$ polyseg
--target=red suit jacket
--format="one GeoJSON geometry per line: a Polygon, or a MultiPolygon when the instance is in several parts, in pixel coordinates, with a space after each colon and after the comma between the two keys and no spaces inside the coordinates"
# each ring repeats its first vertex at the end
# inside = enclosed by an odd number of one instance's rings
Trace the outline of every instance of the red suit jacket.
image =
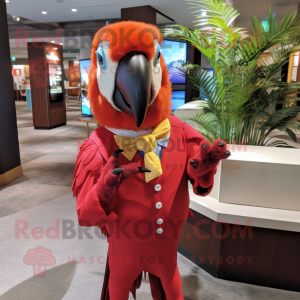
{"type": "MultiPolygon", "coordinates": [[[[117,238],[135,241],[149,241],[174,237],[178,238],[183,224],[188,217],[193,215],[189,212],[189,200],[187,166],[188,160],[193,157],[204,137],[191,127],[176,117],[170,115],[169,120],[171,125],[170,138],[167,148],[163,148],[161,162],[163,175],[147,183],[145,181],[145,173],[140,173],[125,180],[120,186],[116,194],[117,205],[114,210],[107,215],[101,207],[95,187],[102,168],[112,154],[118,147],[114,139],[114,134],[104,127],[100,127],[93,132],[88,140],[82,145],[77,159],[73,185],[74,194],[77,198],[77,209],[80,226],[98,226],[108,232],[109,237],[115,236],[117,238]]],[[[140,166],[144,167],[144,158],[137,152],[131,162],[120,154],[121,165],[136,163],[140,166]]],[[[198,181],[191,180],[195,194],[197,192],[198,181]]],[[[208,195],[212,188],[212,184],[208,190],[202,196],[208,195]]]]}

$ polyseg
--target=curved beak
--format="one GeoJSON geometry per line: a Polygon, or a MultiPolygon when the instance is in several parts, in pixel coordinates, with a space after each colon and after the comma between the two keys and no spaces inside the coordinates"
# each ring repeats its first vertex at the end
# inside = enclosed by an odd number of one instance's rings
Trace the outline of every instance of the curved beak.
{"type": "Polygon", "coordinates": [[[137,127],[141,126],[144,120],[151,97],[151,77],[149,63],[145,55],[139,52],[130,52],[120,60],[116,73],[116,80],[113,98],[114,104],[123,112],[129,115],[134,115],[137,127]]]}

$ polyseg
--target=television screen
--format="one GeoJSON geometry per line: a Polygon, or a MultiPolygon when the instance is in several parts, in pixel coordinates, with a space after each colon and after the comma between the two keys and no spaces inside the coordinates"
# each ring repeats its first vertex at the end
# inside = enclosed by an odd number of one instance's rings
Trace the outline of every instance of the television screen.
{"type": "Polygon", "coordinates": [[[172,111],[177,109],[179,107],[185,104],[185,91],[172,91],[171,108],[172,111]]]}
{"type": "Polygon", "coordinates": [[[202,68],[207,71],[207,72],[210,76],[214,76],[214,72],[213,68],[202,68]]]}
{"type": "MultiPolygon", "coordinates": [[[[214,72],[213,68],[203,68],[203,70],[205,70],[208,74],[209,75],[212,77],[214,76],[214,72]]],[[[200,98],[206,100],[208,99],[206,98],[204,93],[202,87],[200,87],[200,98]]]]}
{"type": "Polygon", "coordinates": [[[88,98],[87,99],[87,94],[89,82],[89,76],[88,78],[89,71],[91,64],[91,60],[89,59],[85,60],[80,60],[79,65],[80,63],[80,72],[81,88],[82,108],[81,106],[82,114],[85,115],[92,116],[92,114],[90,106],[90,102],[88,98]]]}
{"type": "Polygon", "coordinates": [[[185,77],[181,76],[180,71],[176,68],[182,66],[182,64],[186,62],[187,50],[187,44],[183,42],[164,40],[161,46],[162,52],[163,57],[168,68],[170,76],[170,80],[172,84],[185,84],[186,82],[185,77]]]}
{"type": "Polygon", "coordinates": [[[53,101],[63,101],[63,89],[62,72],[62,68],[60,64],[56,64],[48,63],[49,76],[49,80],[50,100],[53,101]]]}

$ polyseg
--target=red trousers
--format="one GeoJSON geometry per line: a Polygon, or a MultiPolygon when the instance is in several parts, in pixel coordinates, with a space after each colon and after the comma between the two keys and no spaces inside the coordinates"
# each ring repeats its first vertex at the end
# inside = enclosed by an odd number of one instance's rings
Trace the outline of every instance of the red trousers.
{"type": "Polygon", "coordinates": [[[159,240],[147,242],[139,242],[110,238],[108,239],[109,245],[108,255],[109,257],[110,277],[109,282],[110,300],[128,300],[131,287],[136,278],[144,271],[152,274],[160,278],[164,290],[166,294],[167,300],[184,300],[181,289],[181,280],[177,264],[177,251],[178,239],[170,238],[172,239],[159,240]]]}

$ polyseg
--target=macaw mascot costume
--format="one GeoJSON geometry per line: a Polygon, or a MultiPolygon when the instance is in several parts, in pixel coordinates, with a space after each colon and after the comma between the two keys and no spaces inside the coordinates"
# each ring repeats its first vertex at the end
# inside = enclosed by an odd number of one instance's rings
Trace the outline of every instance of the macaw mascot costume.
{"type": "Polygon", "coordinates": [[[230,155],[225,142],[217,139],[212,145],[194,129],[176,117],[171,115],[171,96],[172,90],[167,68],[161,53],[160,48],[163,38],[156,26],[138,22],[128,21],[108,25],[99,30],[94,39],[92,47],[88,95],[94,116],[102,126],[96,129],[81,147],[77,159],[72,190],[77,199],[77,209],[80,226],[98,226],[103,234],[107,234],[109,246],[107,263],[101,299],[127,300],[131,291],[136,298],[136,289],[140,286],[143,271],[149,274],[152,295],[153,299],[183,300],[180,275],[177,264],[177,247],[182,226],[188,217],[194,217],[189,210],[188,179],[191,183],[195,194],[202,196],[208,195],[212,189],[218,162],[230,155]]]}

